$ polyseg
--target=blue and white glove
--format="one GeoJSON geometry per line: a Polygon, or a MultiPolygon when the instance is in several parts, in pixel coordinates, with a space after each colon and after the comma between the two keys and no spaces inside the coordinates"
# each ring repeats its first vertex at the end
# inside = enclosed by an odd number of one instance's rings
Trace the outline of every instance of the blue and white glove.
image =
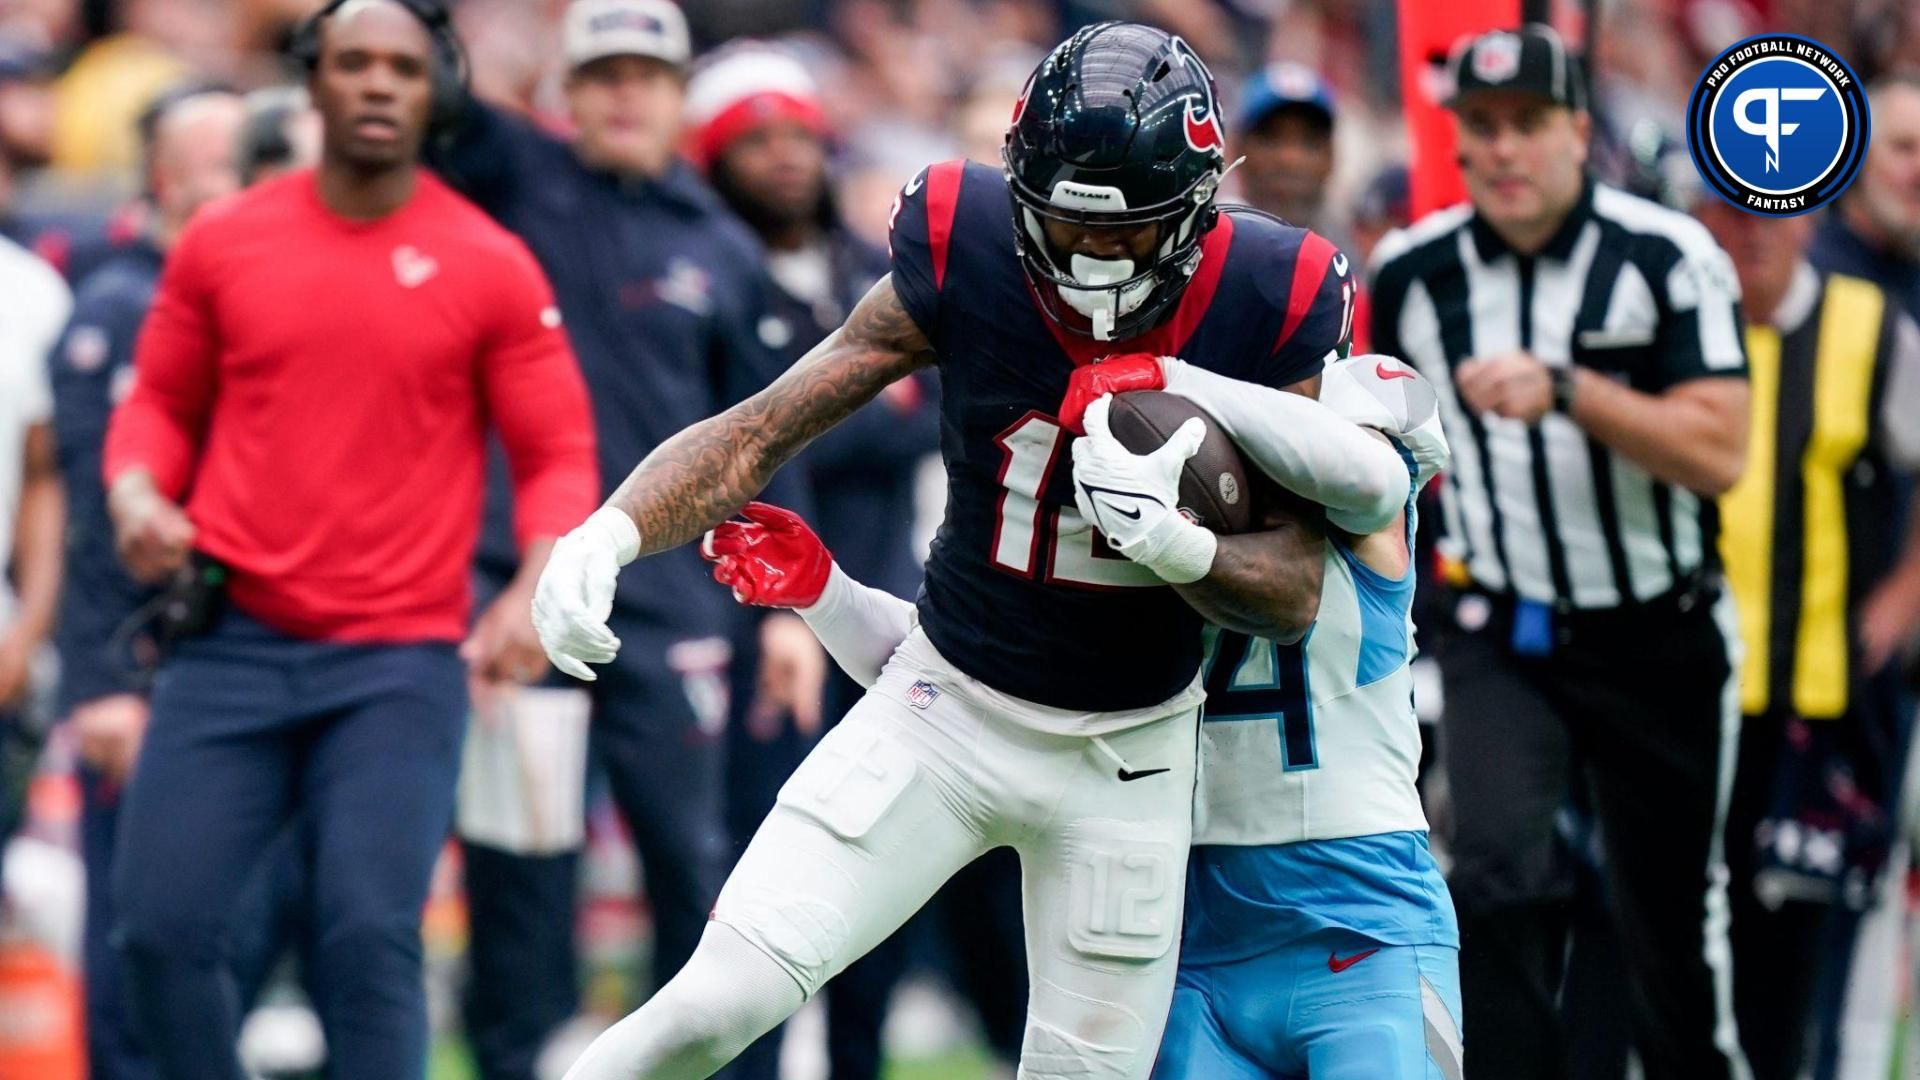
{"type": "Polygon", "coordinates": [[[1392,357],[1376,354],[1357,355],[1328,366],[1323,370],[1319,401],[1355,424],[1379,430],[1390,437],[1412,457],[1414,464],[1414,492],[1421,490],[1450,461],[1450,447],[1443,432],[1438,410],[1438,398],[1431,384],[1409,366],[1392,357]]]}
{"type": "Polygon", "coordinates": [[[586,665],[610,663],[622,643],[607,627],[619,569],[638,555],[641,535],[628,514],[614,507],[601,507],[581,525],[558,540],[537,583],[533,607],[533,623],[549,660],[563,673],[585,681],[594,681],[597,675],[586,665]]]}
{"type": "Polygon", "coordinates": [[[1169,584],[1188,584],[1207,576],[1218,548],[1216,534],[1190,521],[1177,510],[1180,475],[1185,462],[1197,452],[1205,437],[1205,423],[1197,417],[1188,419],[1159,449],[1144,455],[1132,453],[1111,434],[1109,423],[1112,395],[1103,395],[1087,408],[1084,419],[1087,435],[1072,442],[1074,500],[1082,516],[1102,531],[1113,550],[1148,569],[1169,584]]]}

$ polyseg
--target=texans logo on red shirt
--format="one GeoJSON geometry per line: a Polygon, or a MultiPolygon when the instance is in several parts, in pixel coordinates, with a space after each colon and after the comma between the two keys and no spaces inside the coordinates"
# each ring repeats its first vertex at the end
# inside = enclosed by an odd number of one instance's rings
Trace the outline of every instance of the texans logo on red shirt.
{"type": "Polygon", "coordinates": [[[1195,151],[1224,151],[1224,138],[1216,111],[1211,103],[1200,99],[1198,94],[1189,96],[1184,115],[1184,130],[1186,141],[1195,151]]]}

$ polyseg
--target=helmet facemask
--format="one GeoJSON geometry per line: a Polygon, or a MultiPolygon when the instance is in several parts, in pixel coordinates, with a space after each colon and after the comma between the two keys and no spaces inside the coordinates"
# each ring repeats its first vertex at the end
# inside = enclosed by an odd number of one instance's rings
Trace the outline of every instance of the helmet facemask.
{"type": "Polygon", "coordinates": [[[1201,256],[1200,241],[1218,213],[1212,202],[1220,174],[1211,173],[1199,179],[1182,196],[1151,206],[1129,209],[1119,188],[1060,180],[1049,193],[1034,192],[1009,175],[1016,225],[1016,249],[1048,315],[1067,328],[1102,341],[1123,340],[1157,324],[1196,270],[1201,256]],[[1124,229],[1152,225],[1156,230],[1151,251],[1141,260],[1128,255],[1105,257],[1062,251],[1047,238],[1045,224],[1049,220],[1091,229],[1124,229]],[[1065,317],[1061,307],[1078,314],[1079,319],[1065,317]]]}

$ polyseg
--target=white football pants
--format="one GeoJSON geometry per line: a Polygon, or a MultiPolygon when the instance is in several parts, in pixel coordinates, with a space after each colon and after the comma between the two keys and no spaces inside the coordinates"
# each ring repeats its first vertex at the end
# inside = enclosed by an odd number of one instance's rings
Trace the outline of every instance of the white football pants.
{"type": "Polygon", "coordinates": [[[1197,708],[1097,738],[1036,732],[1002,703],[989,707],[916,630],[894,656],[876,684],[795,771],[718,897],[711,928],[692,960],[655,998],[602,1037],[568,1076],[570,1080],[671,1080],[708,1075],[856,959],[890,935],[956,871],[991,848],[1011,845],[1021,857],[1031,993],[1019,1074],[1021,1080],[1131,1080],[1149,1075],[1166,1019],[1176,971],[1196,766],[1197,708]],[[735,933],[774,963],[743,962],[735,933]]]}

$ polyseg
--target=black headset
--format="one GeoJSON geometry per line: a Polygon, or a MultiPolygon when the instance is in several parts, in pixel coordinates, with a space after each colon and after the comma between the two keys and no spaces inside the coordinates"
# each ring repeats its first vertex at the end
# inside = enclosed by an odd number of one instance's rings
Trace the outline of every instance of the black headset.
{"type": "Polygon", "coordinates": [[[235,153],[236,163],[243,187],[252,185],[263,168],[288,164],[295,156],[295,148],[287,129],[292,117],[307,107],[306,90],[292,87],[256,91],[245,99],[247,114],[235,153]]]}
{"type": "MultiPolygon", "coordinates": [[[[457,125],[465,107],[470,77],[467,57],[454,30],[448,10],[437,0],[390,0],[417,18],[429,32],[433,49],[433,60],[431,72],[431,111],[428,128],[428,137],[445,134],[457,125]]],[[[310,75],[318,66],[321,49],[321,30],[326,20],[352,0],[331,0],[300,24],[295,31],[289,47],[291,53],[310,75]]]]}

